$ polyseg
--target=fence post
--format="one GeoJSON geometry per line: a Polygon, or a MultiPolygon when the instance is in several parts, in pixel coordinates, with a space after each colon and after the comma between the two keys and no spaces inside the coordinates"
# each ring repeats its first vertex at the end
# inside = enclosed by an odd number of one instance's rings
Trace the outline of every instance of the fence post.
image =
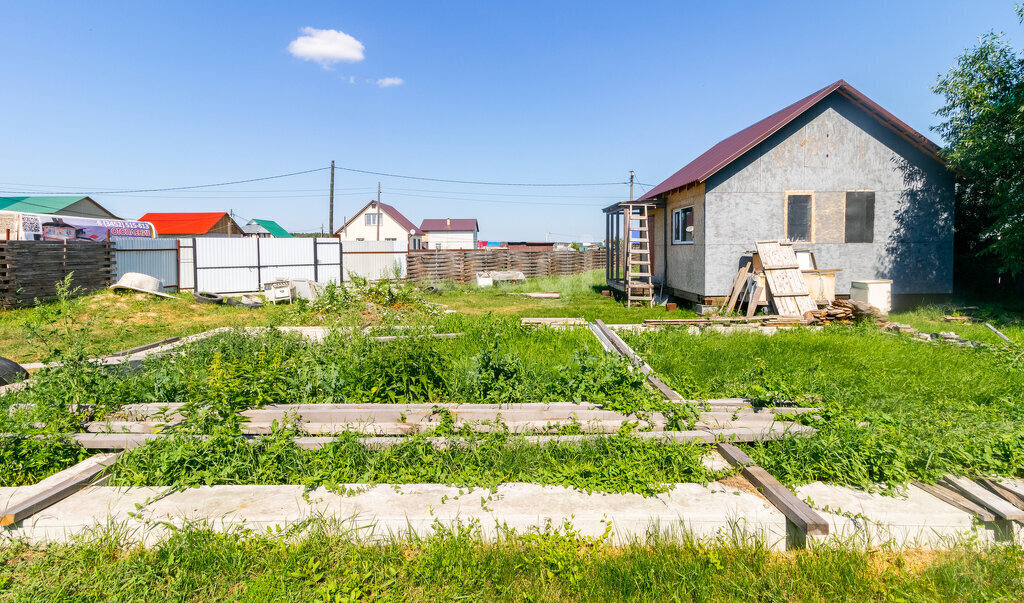
{"type": "Polygon", "coordinates": [[[318,247],[318,241],[316,237],[313,237],[312,240],[313,262],[314,282],[319,282],[318,273],[318,255],[317,251],[318,247]]]}
{"type": "Polygon", "coordinates": [[[259,292],[262,287],[261,268],[261,264],[260,243],[261,237],[257,236],[255,239],[256,243],[256,253],[257,285],[254,291],[259,292]]]}
{"type": "Polygon", "coordinates": [[[176,282],[175,286],[178,292],[182,291],[181,290],[181,268],[180,261],[181,263],[180,250],[180,239],[175,238],[175,255],[176,277],[176,282]]]}
{"type": "Polygon", "coordinates": [[[193,293],[199,293],[198,280],[198,257],[197,240],[194,236],[192,239],[193,259],[193,270],[194,274],[193,293]]]}

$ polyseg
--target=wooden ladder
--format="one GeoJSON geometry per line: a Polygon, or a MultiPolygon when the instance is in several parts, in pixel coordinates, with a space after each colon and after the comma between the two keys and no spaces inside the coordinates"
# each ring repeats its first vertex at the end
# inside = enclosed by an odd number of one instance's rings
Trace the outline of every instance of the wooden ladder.
{"type": "Polygon", "coordinates": [[[628,207],[626,225],[626,280],[627,308],[635,303],[646,303],[649,307],[653,307],[654,299],[654,293],[652,281],[652,260],[648,209],[653,206],[647,205],[634,205],[628,207]]]}

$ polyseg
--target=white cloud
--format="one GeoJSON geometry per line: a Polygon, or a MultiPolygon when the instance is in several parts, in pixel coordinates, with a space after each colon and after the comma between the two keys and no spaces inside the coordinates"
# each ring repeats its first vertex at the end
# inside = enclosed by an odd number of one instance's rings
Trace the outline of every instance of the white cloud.
{"type": "Polygon", "coordinates": [[[404,84],[404,80],[399,77],[386,77],[377,80],[376,83],[378,87],[384,88],[388,87],[397,86],[404,84]]]}
{"type": "Polygon", "coordinates": [[[311,27],[305,27],[301,29],[303,35],[299,36],[288,45],[288,50],[292,55],[305,60],[317,61],[326,69],[338,62],[356,63],[364,59],[364,45],[353,37],[339,30],[325,29],[318,29],[311,27]]]}

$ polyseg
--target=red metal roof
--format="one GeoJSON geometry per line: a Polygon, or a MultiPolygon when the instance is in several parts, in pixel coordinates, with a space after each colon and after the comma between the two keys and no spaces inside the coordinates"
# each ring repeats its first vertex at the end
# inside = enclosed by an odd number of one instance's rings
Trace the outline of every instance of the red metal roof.
{"type": "Polygon", "coordinates": [[[422,221],[420,228],[424,231],[473,231],[478,230],[478,223],[476,219],[426,219],[422,221]]]}
{"type": "Polygon", "coordinates": [[[940,147],[897,118],[843,80],[839,80],[727,138],[718,143],[641,197],[640,200],[647,200],[669,191],[704,181],[834,92],[837,92],[861,107],[885,125],[926,153],[939,161],[945,163],[938,153],[940,147]]]}
{"type": "Polygon", "coordinates": [[[405,229],[417,235],[422,235],[423,231],[408,219],[400,212],[395,208],[389,204],[381,203],[380,205],[382,210],[389,215],[405,229]]]}
{"type": "Polygon", "coordinates": [[[155,227],[158,234],[165,235],[207,234],[223,217],[227,216],[227,212],[197,212],[193,213],[148,213],[142,216],[139,221],[152,223],[155,227]]]}

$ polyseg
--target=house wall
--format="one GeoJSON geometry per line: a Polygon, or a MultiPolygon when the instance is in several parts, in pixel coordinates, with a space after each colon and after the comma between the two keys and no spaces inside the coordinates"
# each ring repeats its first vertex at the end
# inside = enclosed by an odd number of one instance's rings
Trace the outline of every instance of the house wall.
{"type": "Polygon", "coordinates": [[[667,245],[661,245],[666,251],[662,264],[667,270],[666,286],[676,295],[691,299],[705,291],[705,185],[701,183],[690,187],[669,192],[666,196],[666,205],[663,217],[668,220],[669,231],[666,238],[664,223],[659,224],[658,233],[667,245]],[[694,207],[694,225],[693,242],[676,244],[672,242],[671,223],[672,210],[689,207],[694,207]]]}
{"type": "Polygon", "coordinates": [[[478,235],[477,231],[427,231],[424,237],[424,247],[431,249],[437,249],[437,244],[441,244],[441,249],[475,249],[477,241],[478,235]]]}
{"type": "Polygon", "coordinates": [[[665,260],[666,248],[664,244],[665,238],[665,211],[662,207],[649,210],[649,228],[650,248],[653,252],[652,257],[652,282],[660,283],[664,282],[665,276],[665,260]]]}
{"type": "MultiPolygon", "coordinates": [[[[340,237],[342,241],[355,241],[361,239],[367,241],[377,241],[377,225],[367,226],[365,217],[366,213],[376,213],[376,208],[368,207],[358,214],[345,229],[339,232],[340,237]]],[[[394,239],[407,245],[410,233],[400,224],[383,211],[381,211],[380,218],[381,223],[380,230],[380,240],[394,239]]]]}
{"type": "Polygon", "coordinates": [[[812,192],[812,242],[796,244],[813,250],[819,268],[839,268],[836,293],[848,294],[853,280],[892,279],[894,294],[949,294],[952,290],[954,176],[939,162],[923,153],[836,92],[708,179],[705,198],[707,239],[702,293],[707,296],[727,295],[742,257],[753,249],[755,241],[785,238],[786,192],[812,192]],[[861,190],[875,191],[874,243],[845,243],[845,192],[861,190]]]}

